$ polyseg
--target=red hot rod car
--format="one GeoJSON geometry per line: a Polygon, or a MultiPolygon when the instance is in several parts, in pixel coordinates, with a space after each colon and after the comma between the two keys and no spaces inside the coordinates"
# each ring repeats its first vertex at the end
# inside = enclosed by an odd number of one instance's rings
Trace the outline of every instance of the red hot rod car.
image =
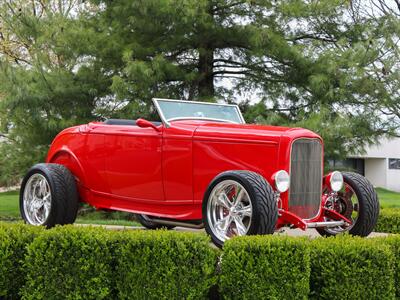
{"type": "Polygon", "coordinates": [[[104,122],[95,122],[65,129],[53,140],[45,163],[36,165],[29,170],[22,183],[20,198],[20,208],[23,219],[29,224],[50,226],[73,223],[76,218],[79,200],[100,209],[116,210],[135,213],[144,227],[151,228],[182,226],[205,229],[217,245],[234,236],[271,233],[286,226],[303,229],[314,228],[323,235],[334,235],[347,231],[354,235],[367,236],[373,229],[378,218],[379,206],[376,192],[370,183],[360,174],[333,172],[323,176],[323,142],[320,136],[306,129],[255,125],[246,125],[237,105],[213,104],[200,102],[153,99],[155,106],[162,122],[151,122],[143,119],[133,120],[110,119],[104,122]]]}

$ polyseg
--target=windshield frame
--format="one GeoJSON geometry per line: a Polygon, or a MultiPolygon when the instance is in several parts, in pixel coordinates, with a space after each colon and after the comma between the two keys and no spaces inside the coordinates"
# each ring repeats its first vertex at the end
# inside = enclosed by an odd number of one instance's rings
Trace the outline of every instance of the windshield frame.
{"type": "Polygon", "coordinates": [[[212,121],[223,122],[233,124],[245,124],[245,121],[241,112],[237,104],[226,104],[205,102],[195,101],[184,100],[170,99],[157,98],[153,98],[152,100],[161,119],[163,123],[167,128],[171,126],[170,121],[185,120],[197,120],[212,121]],[[238,114],[239,118],[241,122],[237,123],[233,121],[224,119],[213,118],[203,117],[177,117],[169,119],[166,119],[162,111],[158,101],[175,102],[183,103],[200,104],[208,105],[227,106],[234,107],[238,114]]]}

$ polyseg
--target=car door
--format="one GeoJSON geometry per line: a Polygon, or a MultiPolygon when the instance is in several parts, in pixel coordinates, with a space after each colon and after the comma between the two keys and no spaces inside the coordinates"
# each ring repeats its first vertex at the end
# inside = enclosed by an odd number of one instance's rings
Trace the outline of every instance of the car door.
{"type": "Polygon", "coordinates": [[[107,149],[106,164],[106,172],[109,188],[113,196],[132,201],[159,201],[164,200],[161,165],[162,133],[157,131],[152,128],[141,128],[137,126],[127,125],[106,125],[105,136],[105,148],[107,149]]]}

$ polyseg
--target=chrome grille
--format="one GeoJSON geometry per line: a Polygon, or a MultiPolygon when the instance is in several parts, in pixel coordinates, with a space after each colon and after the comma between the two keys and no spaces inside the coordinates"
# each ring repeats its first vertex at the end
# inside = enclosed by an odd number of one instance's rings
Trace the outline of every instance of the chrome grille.
{"type": "Polygon", "coordinates": [[[291,166],[290,173],[291,179],[289,197],[289,211],[304,219],[310,219],[316,216],[319,210],[321,199],[322,173],[322,147],[321,142],[317,139],[298,139],[292,143],[291,158],[291,166]]]}

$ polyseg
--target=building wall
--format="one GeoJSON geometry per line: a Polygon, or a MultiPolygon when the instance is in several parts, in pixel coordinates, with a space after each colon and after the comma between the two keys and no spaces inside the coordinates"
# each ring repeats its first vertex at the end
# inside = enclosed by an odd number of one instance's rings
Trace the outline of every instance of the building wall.
{"type": "Polygon", "coordinates": [[[366,148],[366,153],[360,155],[360,157],[364,157],[366,158],[370,157],[379,158],[400,158],[400,138],[386,139],[387,138],[380,140],[381,141],[377,144],[366,148]]]}
{"type": "Polygon", "coordinates": [[[387,171],[386,188],[393,191],[400,192],[400,170],[394,169],[388,169],[387,171]]]}
{"type": "Polygon", "coordinates": [[[385,158],[366,158],[365,161],[365,177],[376,187],[383,187],[388,188],[387,185],[387,159],[385,158]]]}
{"type": "Polygon", "coordinates": [[[351,156],[351,158],[365,159],[365,176],[375,187],[382,187],[391,190],[400,192],[400,170],[394,169],[389,169],[389,159],[400,159],[400,138],[396,138],[390,139],[382,138],[378,144],[367,147],[365,152],[351,156]]]}

